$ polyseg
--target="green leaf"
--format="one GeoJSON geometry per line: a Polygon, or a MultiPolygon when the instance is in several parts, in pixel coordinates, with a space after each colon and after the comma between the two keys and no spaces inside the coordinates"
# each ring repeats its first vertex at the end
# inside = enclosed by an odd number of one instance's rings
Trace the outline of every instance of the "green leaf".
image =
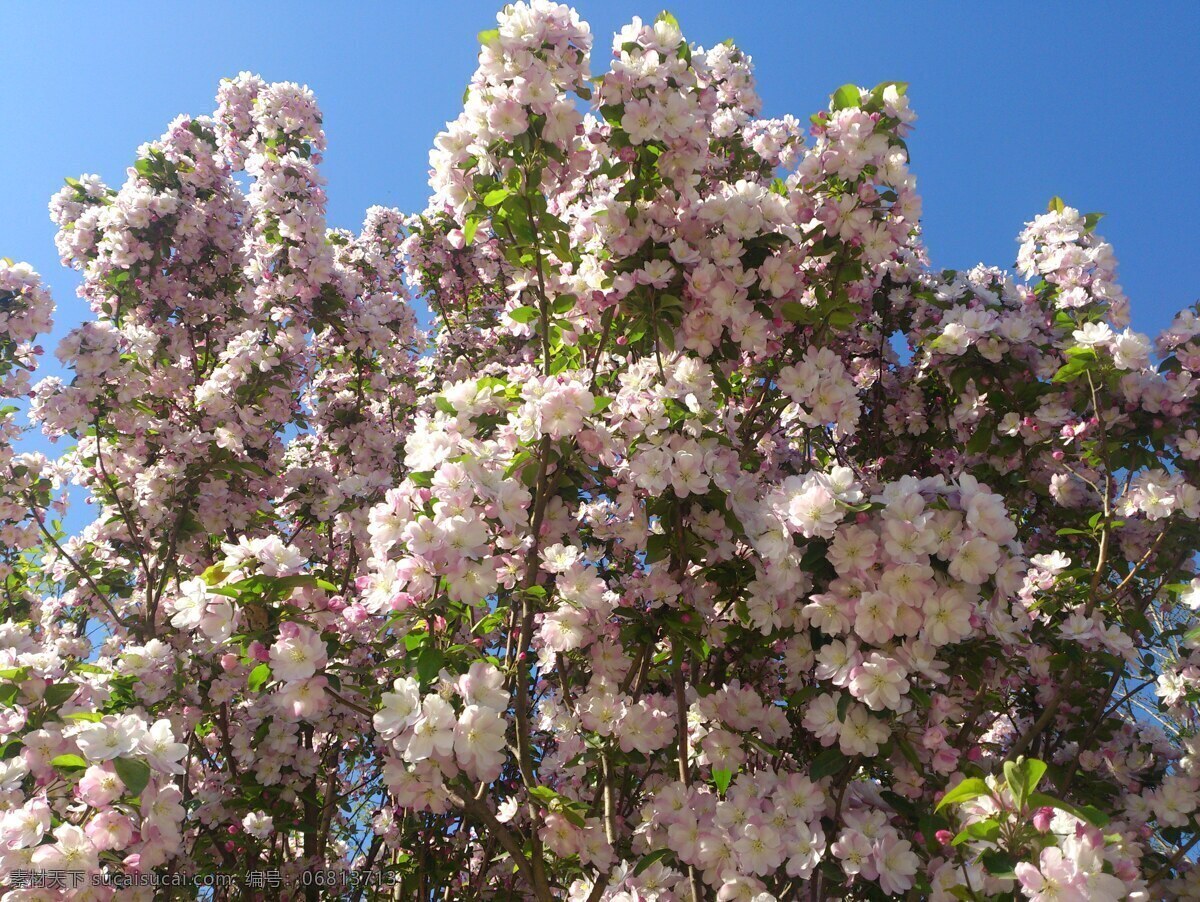
{"type": "Polygon", "coordinates": [[[472,244],[480,221],[476,216],[469,216],[463,226],[464,243],[468,246],[472,244]]]}
{"type": "Polygon", "coordinates": [[[1188,630],[1184,638],[1187,643],[1191,645],[1200,644],[1200,624],[1188,630]]]}
{"type": "Polygon", "coordinates": [[[680,27],[677,18],[672,14],[669,11],[663,10],[658,15],[655,20],[656,23],[660,22],[664,22],[678,29],[680,27]]]}
{"type": "Polygon", "coordinates": [[[1027,794],[1022,766],[1024,759],[1020,759],[1020,763],[1007,760],[1003,762],[1003,770],[1008,788],[1019,809],[1023,809],[1027,794]]]}
{"type": "Polygon", "coordinates": [[[671,850],[663,848],[649,853],[641,858],[633,870],[633,876],[637,877],[652,865],[671,854],[671,850]]]}
{"type": "Polygon", "coordinates": [[[1074,810],[1072,813],[1094,825],[1101,828],[1107,826],[1111,820],[1108,815],[1098,808],[1091,805],[1074,806],[1074,810]]]}
{"type": "Polygon", "coordinates": [[[838,110],[850,108],[856,108],[860,105],[861,99],[861,94],[858,87],[853,84],[845,84],[837,89],[832,96],[834,110],[838,110]]]}
{"type": "Polygon", "coordinates": [[[816,307],[809,306],[794,302],[787,302],[782,305],[781,311],[784,319],[790,322],[805,324],[811,324],[816,322],[819,316],[819,313],[816,307]]]}
{"type": "Polygon", "coordinates": [[[547,786],[539,785],[529,789],[529,794],[543,804],[547,809],[561,813],[569,822],[578,827],[583,828],[587,825],[583,814],[584,806],[563,796],[547,786]]]}
{"type": "Polygon", "coordinates": [[[0,704],[6,707],[10,707],[14,704],[19,691],[19,687],[11,682],[0,685],[0,704]]]}
{"type": "Polygon", "coordinates": [[[514,458],[504,473],[505,478],[509,478],[522,469],[533,460],[532,454],[527,451],[522,451],[512,457],[514,458]]]}
{"type": "Polygon", "coordinates": [[[538,310],[530,306],[520,306],[509,312],[509,315],[512,320],[519,323],[528,323],[538,318],[539,314],[538,310]]]}
{"type": "Polygon", "coordinates": [[[1062,213],[1065,207],[1064,201],[1057,195],[1050,199],[1046,210],[1061,213],[1062,213]]]}
{"type": "Polygon", "coordinates": [[[429,641],[429,636],[427,632],[422,630],[411,630],[405,635],[404,640],[405,648],[409,653],[423,647],[429,641]]]}
{"type": "Polygon", "coordinates": [[[930,851],[940,848],[940,844],[936,838],[936,834],[941,830],[948,829],[950,823],[940,816],[933,816],[927,813],[920,813],[918,817],[918,832],[924,840],[925,848],[930,851]]]}
{"type": "Polygon", "coordinates": [[[619,128],[621,120],[624,114],[624,104],[612,104],[600,106],[600,112],[606,122],[611,125],[619,128]]]}
{"type": "Polygon", "coordinates": [[[497,206],[505,200],[510,194],[510,190],[504,187],[499,187],[488,192],[483,196],[482,201],[485,206],[490,208],[497,206]]]}
{"type": "Polygon", "coordinates": [[[787,698],[787,704],[789,708],[798,709],[803,707],[820,693],[820,687],[816,686],[809,686],[801,689],[787,698]]]}
{"type": "Polygon", "coordinates": [[[572,805],[568,805],[564,803],[561,807],[560,813],[572,824],[581,829],[586,828],[586,820],[583,814],[572,805]]]}
{"type": "Polygon", "coordinates": [[[1091,805],[1075,806],[1040,792],[1032,792],[1028,799],[1029,805],[1036,808],[1050,807],[1059,809],[1101,828],[1109,823],[1110,819],[1105,813],[1091,805]]]}
{"type": "Polygon", "coordinates": [[[1026,800],[1036,789],[1047,769],[1047,765],[1042,761],[1035,759],[1027,759],[1022,757],[1015,762],[1006,760],[1003,765],[1003,769],[1009,790],[1020,809],[1024,808],[1026,800]]]}
{"type": "Polygon", "coordinates": [[[981,853],[980,860],[989,874],[994,877],[1002,879],[1016,879],[1015,866],[1018,860],[1008,853],[998,850],[989,850],[981,853]]]}
{"type": "Polygon", "coordinates": [[[984,781],[978,778],[966,778],[951,790],[949,790],[935,808],[935,813],[947,805],[963,803],[985,795],[989,795],[990,791],[984,781]]]}
{"type": "Polygon", "coordinates": [[[50,762],[53,767],[67,770],[80,769],[84,769],[88,766],[86,760],[80,756],[75,754],[65,754],[54,757],[50,762]]]}
{"type": "Polygon", "coordinates": [[[1084,220],[1085,232],[1091,233],[1099,222],[1106,214],[1097,212],[1093,212],[1085,215],[1084,220]]]}
{"type": "Polygon", "coordinates": [[[911,744],[905,739],[896,735],[895,740],[896,746],[913,767],[919,772],[923,771],[924,766],[911,744]]]}
{"type": "Polygon", "coordinates": [[[1074,357],[1056,372],[1051,381],[1058,384],[1071,382],[1080,378],[1094,367],[1096,360],[1085,357],[1074,357]]]}
{"type": "Polygon", "coordinates": [[[837,746],[822,751],[813,761],[809,769],[809,778],[815,781],[839,772],[843,769],[847,761],[846,757],[837,746]]]}
{"type": "Polygon", "coordinates": [[[44,700],[48,708],[56,708],[60,706],[72,697],[78,691],[79,685],[72,683],[55,683],[46,688],[44,695],[44,700]]]}
{"type": "Polygon", "coordinates": [[[970,453],[976,454],[985,452],[990,447],[993,435],[992,426],[989,418],[985,418],[982,422],[978,423],[974,431],[966,445],[966,450],[970,453]]]}
{"type": "Polygon", "coordinates": [[[418,657],[417,668],[418,677],[423,685],[430,683],[438,674],[445,660],[442,652],[437,648],[430,646],[423,649],[418,657]]]}
{"type": "Polygon", "coordinates": [[[728,769],[714,769],[712,772],[713,784],[723,796],[725,794],[731,782],[733,775],[733,771],[728,769]]]}
{"type": "Polygon", "coordinates": [[[970,824],[956,835],[951,842],[951,846],[958,846],[969,840],[993,841],[1000,835],[1000,823],[993,818],[988,819],[970,824]]]}
{"type": "Polygon", "coordinates": [[[844,308],[840,308],[834,310],[827,315],[826,321],[833,330],[842,331],[848,329],[857,322],[857,314],[852,310],[844,308]]]}
{"type": "Polygon", "coordinates": [[[435,407],[440,411],[449,415],[453,416],[457,415],[457,411],[449,401],[445,397],[439,396],[435,398],[435,407]]]}
{"type": "Polygon", "coordinates": [[[881,97],[886,88],[890,86],[895,87],[896,91],[899,96],[904,96],[909,86],[909,82],[897,81],[884,81],[875,86],[872,93],[878,93],[881,97]]]}
{"type": "Polygon", "coordinates": [[[257,665],[249,674],[247,682],[248,689],[253,692],[260,692],[269,681],[271,677],[271,667],[265,662],[257,665]]]}
{"type": "Polygon", "coordinates": [[[150,767],[144,760],[120,757],[113,760],[113,764],[117,774],[125,785],[129,794],[133,796],[140,796],[149,781],[150,775],[150,767]]]}
{"type": "Polygon", "coordinates": [[[837,706],[837,715],[840,722],[844,723],[853,699],[849,693],[841,693],[837,706]]]}
{"type": "Polygon", "coordinates": [[[485,616],[472,627],[472,633],[476,635],[485,635],[500,627],[508,616],[507,611],[495,611],[485,616]]]}
{"type": "Polygon", "coordinates": [[[668,557],[670,553],[670,544],[667,536],[660,534],[652,534],[647,538],[645,559],[646,563],[654,563],[662,560],[668,557]]]}
{"type": "Polygon", "coordinates": [[[487,45],[499,39],[500,35],[499,28],[483,30],[477,33],[477,39],[481,45],[487,45]]]}

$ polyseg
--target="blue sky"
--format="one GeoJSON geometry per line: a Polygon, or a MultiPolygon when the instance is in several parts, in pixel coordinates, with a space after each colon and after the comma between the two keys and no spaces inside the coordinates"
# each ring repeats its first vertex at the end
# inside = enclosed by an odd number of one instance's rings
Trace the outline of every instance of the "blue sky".
{"type": "MultiPolygon", "coordinates": [[[[919,121],[909,147],[925,204],[925,233],[936,266],[1011,265],[1017,231],[1056,193],[1084,211],[1108,212],[1100,230],[1116,247],[1136,329],[1156,333],[1178,309],[1200,297],[1200,275],[1194,270],[1200,185],[1191,170],[1200,140],[1200,5],[1194,2],[1057,4],[1029,3],[794,3],[688,0],[672,7],[690,40],[709,46],[730,36],[754,58],[766,114],[807,116],[825,105],[829,92],[845,82],[907,81],[919,121]]],[[[330,145],[326,163],[332,225],[355,227],[371,203],[418,211],[426,200],[427,150],[439,127],[456,115],[465,83],[474,69],[477,31],[493,26],[497,2],[412,3],[244,2],[134,2],[74,3],[27,0],[0,5],[0,32],[6,36],[4,74],[0,81],[0,255],[31,261],[50,283],[59,306],[53,343],[89,313],[74,293],[77,278],[58,264],[45,204],[64,177],[92,171],[119,185],[139,143],[157,137],[177,112],[210,113],[218,79],[248,68],[269,79],[307,82],[322,102],[330,145]]],[[[660,7],[626,0],[582,0],[578,7],[597,35],[596,66],[605,62],[613,31],[636,14],[652,19],[660,7]]]]}

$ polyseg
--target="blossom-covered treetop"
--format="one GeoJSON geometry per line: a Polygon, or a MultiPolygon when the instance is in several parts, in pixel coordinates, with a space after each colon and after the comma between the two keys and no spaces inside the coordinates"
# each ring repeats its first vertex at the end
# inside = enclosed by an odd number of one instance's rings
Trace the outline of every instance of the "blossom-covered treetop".
{"type": "Polygon", "coordinates": [[[1185,310],[1156,342],[1135,331],[1099,221],[1056,199],[1021,232],[1015,267],[941,271],[930,266],[906,141],[915,121],[904,82],[840,87],[811,119],[763,118],[749,56],[731,43],[695,47],[668,13],[623,27],[595,76],[592,31],[568,6],[537,0],[506,6],[482,43],[460,114],[433,140],[428,208],[413,216],[374,206],[357,234],[326,226],[322,116],[308,88],[242,74],[221,84],[212,115],[180,118],[139,150],[120,187],[80,175],[50,201],[60,253],[94,314],[57,349],[71,376],[29,383],[53,304],[35,272],[0,263],[0,383],[65,450],[56,459],[20,452],[15,404],[0,418],[0,868],[9,900],[170,898],[132,880],[274,873],[278,898],[747,902],[831,899],[1198,900],[1200,609],[1200,314],[1185,310]],[[76,536],[62,532],[66,486],[81,486],[98,516],[76,536]],[[31,888],[22,874],[78,871],[97,877],[81,888],[31,888]]]}

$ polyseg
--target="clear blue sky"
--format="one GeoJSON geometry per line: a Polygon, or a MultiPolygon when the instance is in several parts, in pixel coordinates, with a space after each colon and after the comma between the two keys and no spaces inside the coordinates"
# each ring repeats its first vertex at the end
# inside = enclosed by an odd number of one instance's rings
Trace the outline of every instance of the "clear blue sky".
{"type": "MultiPolygon", "coordinates": [[[[1136,328],[1156,334],[1180,308],[1200,297],[1196,223],[1200,186],[1193,170],[1200,139],[1200,2],[1127,3],[725,2],[687,0],[672,7],[690,40],[709,46],[730,36],[753,57],[767,115],[807,115],[824,107],[829,92],[844,82],[908,81],[919,120],[910,147],[925,207],[926,236],[936,266],[1011,265],[1017,231],[1056,193],[1083,210],[1109,213],[1099,230],[1116,246],[1136,328]]],[[[330,145],[326,164],[332,225],[356,227],[367,207],[377,202],[416,212],[426,201],[427,150],[438,128],[455,116],[475,61],[477,31],[493,26],[499,2],[200,2],[67,2],[8,0],[0,8],[5,49],[0,88],[0,255],[30,261],[47,277],[57,299],[56,338],[88,314],[74,294],[76,278],[58,265],[45,203],[66,177],[94,171],[118,186],[138,144],[158,136],[176,113],[210,113],[219,78],[249,69],[271,80],[292,80],[310,84],[323,106],[330,145]]],[[[578,7],[597,37],[596,70],[605,63],[613,31],[636,14],[653,19],[662,1],[582,0],[578,7]]]]}

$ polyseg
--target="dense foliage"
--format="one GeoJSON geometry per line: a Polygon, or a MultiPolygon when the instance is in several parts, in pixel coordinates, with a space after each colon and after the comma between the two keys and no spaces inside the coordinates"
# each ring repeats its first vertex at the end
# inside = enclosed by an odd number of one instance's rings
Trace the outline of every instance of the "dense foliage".
{"type": "Polygon", "coordinates": [[[1112,252],[1088,217],[1056,200],[1022,232],[1016,269],[931,270],[905,140],[914,120],[903,83],[841,88],[811,121],[761,118],[748,56],[731,45],[689,46],[671,15],[621,30],[605,73],[592,77],[590,29],[567,7],[535,0],[506,7],[483,42],[461,115],[435,140],[429,207],[417,217],[373,207],[359,235],[325,227],[321,116],[308,89],[243,74],[222,84],[212,117],[182,117],[139,153],[119,190],[82,175],[51,200],[62,260],[79,270],[95,318],[69,334],[57,352],[73,378],[28,382],[53,305],[28,266],[0,263],[0,376],[6,397],[27,398],[41,431],[71,447],[56,460],[18,451],[18,407],[4,409],[1,467],[0,857],[10,900],[190,898],[191,889],[113,888],[120,877],[279,873],[278,889],[218,889],[217,897],[771,902],[775,899],[1196,899],[1200,764],[1196,551],[1200,544],[1200,316],[1185,311],[1155,343],[1131,330],[1112,252]],[[59,526],[66,484],[82,485],[99,514],[78,536],[59,526]],[[72,889],[23,886],[17,874],[59,870],[105,875],[110,884],[72,889]],[[409,293],[429,306],[432,328],[419,331],[409,293]],[[331,889],[316,882],[326,869],[347,870],[331,889]]]}

